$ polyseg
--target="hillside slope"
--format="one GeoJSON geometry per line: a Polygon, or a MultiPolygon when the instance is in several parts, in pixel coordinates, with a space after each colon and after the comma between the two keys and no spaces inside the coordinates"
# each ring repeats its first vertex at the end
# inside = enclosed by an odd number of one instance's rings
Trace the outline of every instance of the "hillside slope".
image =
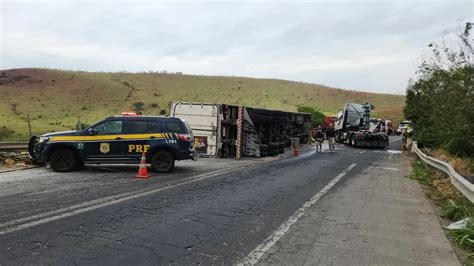
{"type": "Polygon", "coordinates": [[[66,130],[73,128],[78,118],[83,122],[90,124],[107,116],[131,110],[133,102],[145,102],[144,114],[159,114],[162,109],[168,110],[169,101],[184,101],[238,104],[272,109],[294,111],[298,105],[312,106],[328,114],[335,114],[347,102],[369,102],[376,106],[374,115],[398,121],[401,117],[405,97],[396,95],[368,93],[337,89],[319,85],[281,80],[234,77],[206,76],[148,73],[101,73],[42,69],[15,69],[0,71],[0,125],[13,129],[16,133],[13,139],[26,139],[28,134],[26,115],[30,115],[33,132],[35,134],[51,131],[66,130]]]}

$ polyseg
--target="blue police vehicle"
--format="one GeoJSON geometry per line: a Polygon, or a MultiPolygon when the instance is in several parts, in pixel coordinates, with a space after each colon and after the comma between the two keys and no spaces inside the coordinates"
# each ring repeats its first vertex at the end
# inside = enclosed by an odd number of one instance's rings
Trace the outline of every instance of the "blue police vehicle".
{"type": "Polygon", "coordinates": [[[58,172],[65,172],[72,171],[85,164],[138,164],[143,153],[153,170],[157,172],[169,172],[173,170],[176,160],[195,159],[196,154],[193,145],[194,138],[188,124],[183,119],[154,116],[145,116],[126,113],[121,116],[109,117],[81,131],[56,132],[32,137],[29,143],[29,152],[34,161],[38,163],[48,163],[52,169],[58,172]]]}

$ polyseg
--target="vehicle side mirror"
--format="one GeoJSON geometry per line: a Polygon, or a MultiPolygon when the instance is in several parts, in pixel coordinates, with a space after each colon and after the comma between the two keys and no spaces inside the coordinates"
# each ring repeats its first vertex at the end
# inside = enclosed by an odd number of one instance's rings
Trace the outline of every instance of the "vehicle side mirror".
{"type": "Polygon", "coordinates": [[[93,135],[95,135],[95,130],[93,128],[89,128],[88,130],[87,128],[87,133],[92,136],[93,135]]]}

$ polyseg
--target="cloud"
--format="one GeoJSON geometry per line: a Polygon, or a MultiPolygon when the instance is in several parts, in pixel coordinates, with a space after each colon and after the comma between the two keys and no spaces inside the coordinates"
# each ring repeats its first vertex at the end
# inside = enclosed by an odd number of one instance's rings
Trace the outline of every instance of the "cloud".
{"type": "Polygon", "coordinates": [[[0,68],[43,67],[98,71],[135,71],[158,70],[179,71],[192,74],[227,75],[290,79],[360,90],[396,93],[404,90],[408,79],[413,76],[418,56],[427,44],[440,38],[444,29],[457,26],[461,22],[473,18],[471,2],[351,2],[300,2],[296,3],[240,2],[201,2],[197,3],[183,2],[176,3],[147,1],[131,2],[114,1],[90,2],[41,1],[35,2],[1,2],[1,31],[0,68]]]}

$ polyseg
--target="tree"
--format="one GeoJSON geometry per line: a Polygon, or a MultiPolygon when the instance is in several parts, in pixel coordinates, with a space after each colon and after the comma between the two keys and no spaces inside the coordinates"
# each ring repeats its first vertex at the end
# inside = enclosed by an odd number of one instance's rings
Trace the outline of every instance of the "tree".
{"type": "Polygon", "coordinates": [[[313,127],[313,128],[323,124],[324,114],[318,110],[316,110],[312,107],[304,106],[300,106],[296,108],[298,112],[309,113],[311,116],[311,127],[313,127]]]}
{"type": "Polygon", "coordinates": [[[444,43],[440,45],[433,43],[428,44],[431,53],[428,57],[425,53],[424,59],[417,72],[417,77],[415,81],[410,83],[407,89],[406,104],[404,111],[405,117],[413,122],[414,137],[422,146],[443,148],[454,154],[469,156],[474,155],[474,107],[474,81],[472,77],[474,76],[473,52],[470,35],[471,33],[472,23],[466,23],[464,30],[460,30],[457,34],[451,33],[459,40],[452,45],[444,43]]]}

